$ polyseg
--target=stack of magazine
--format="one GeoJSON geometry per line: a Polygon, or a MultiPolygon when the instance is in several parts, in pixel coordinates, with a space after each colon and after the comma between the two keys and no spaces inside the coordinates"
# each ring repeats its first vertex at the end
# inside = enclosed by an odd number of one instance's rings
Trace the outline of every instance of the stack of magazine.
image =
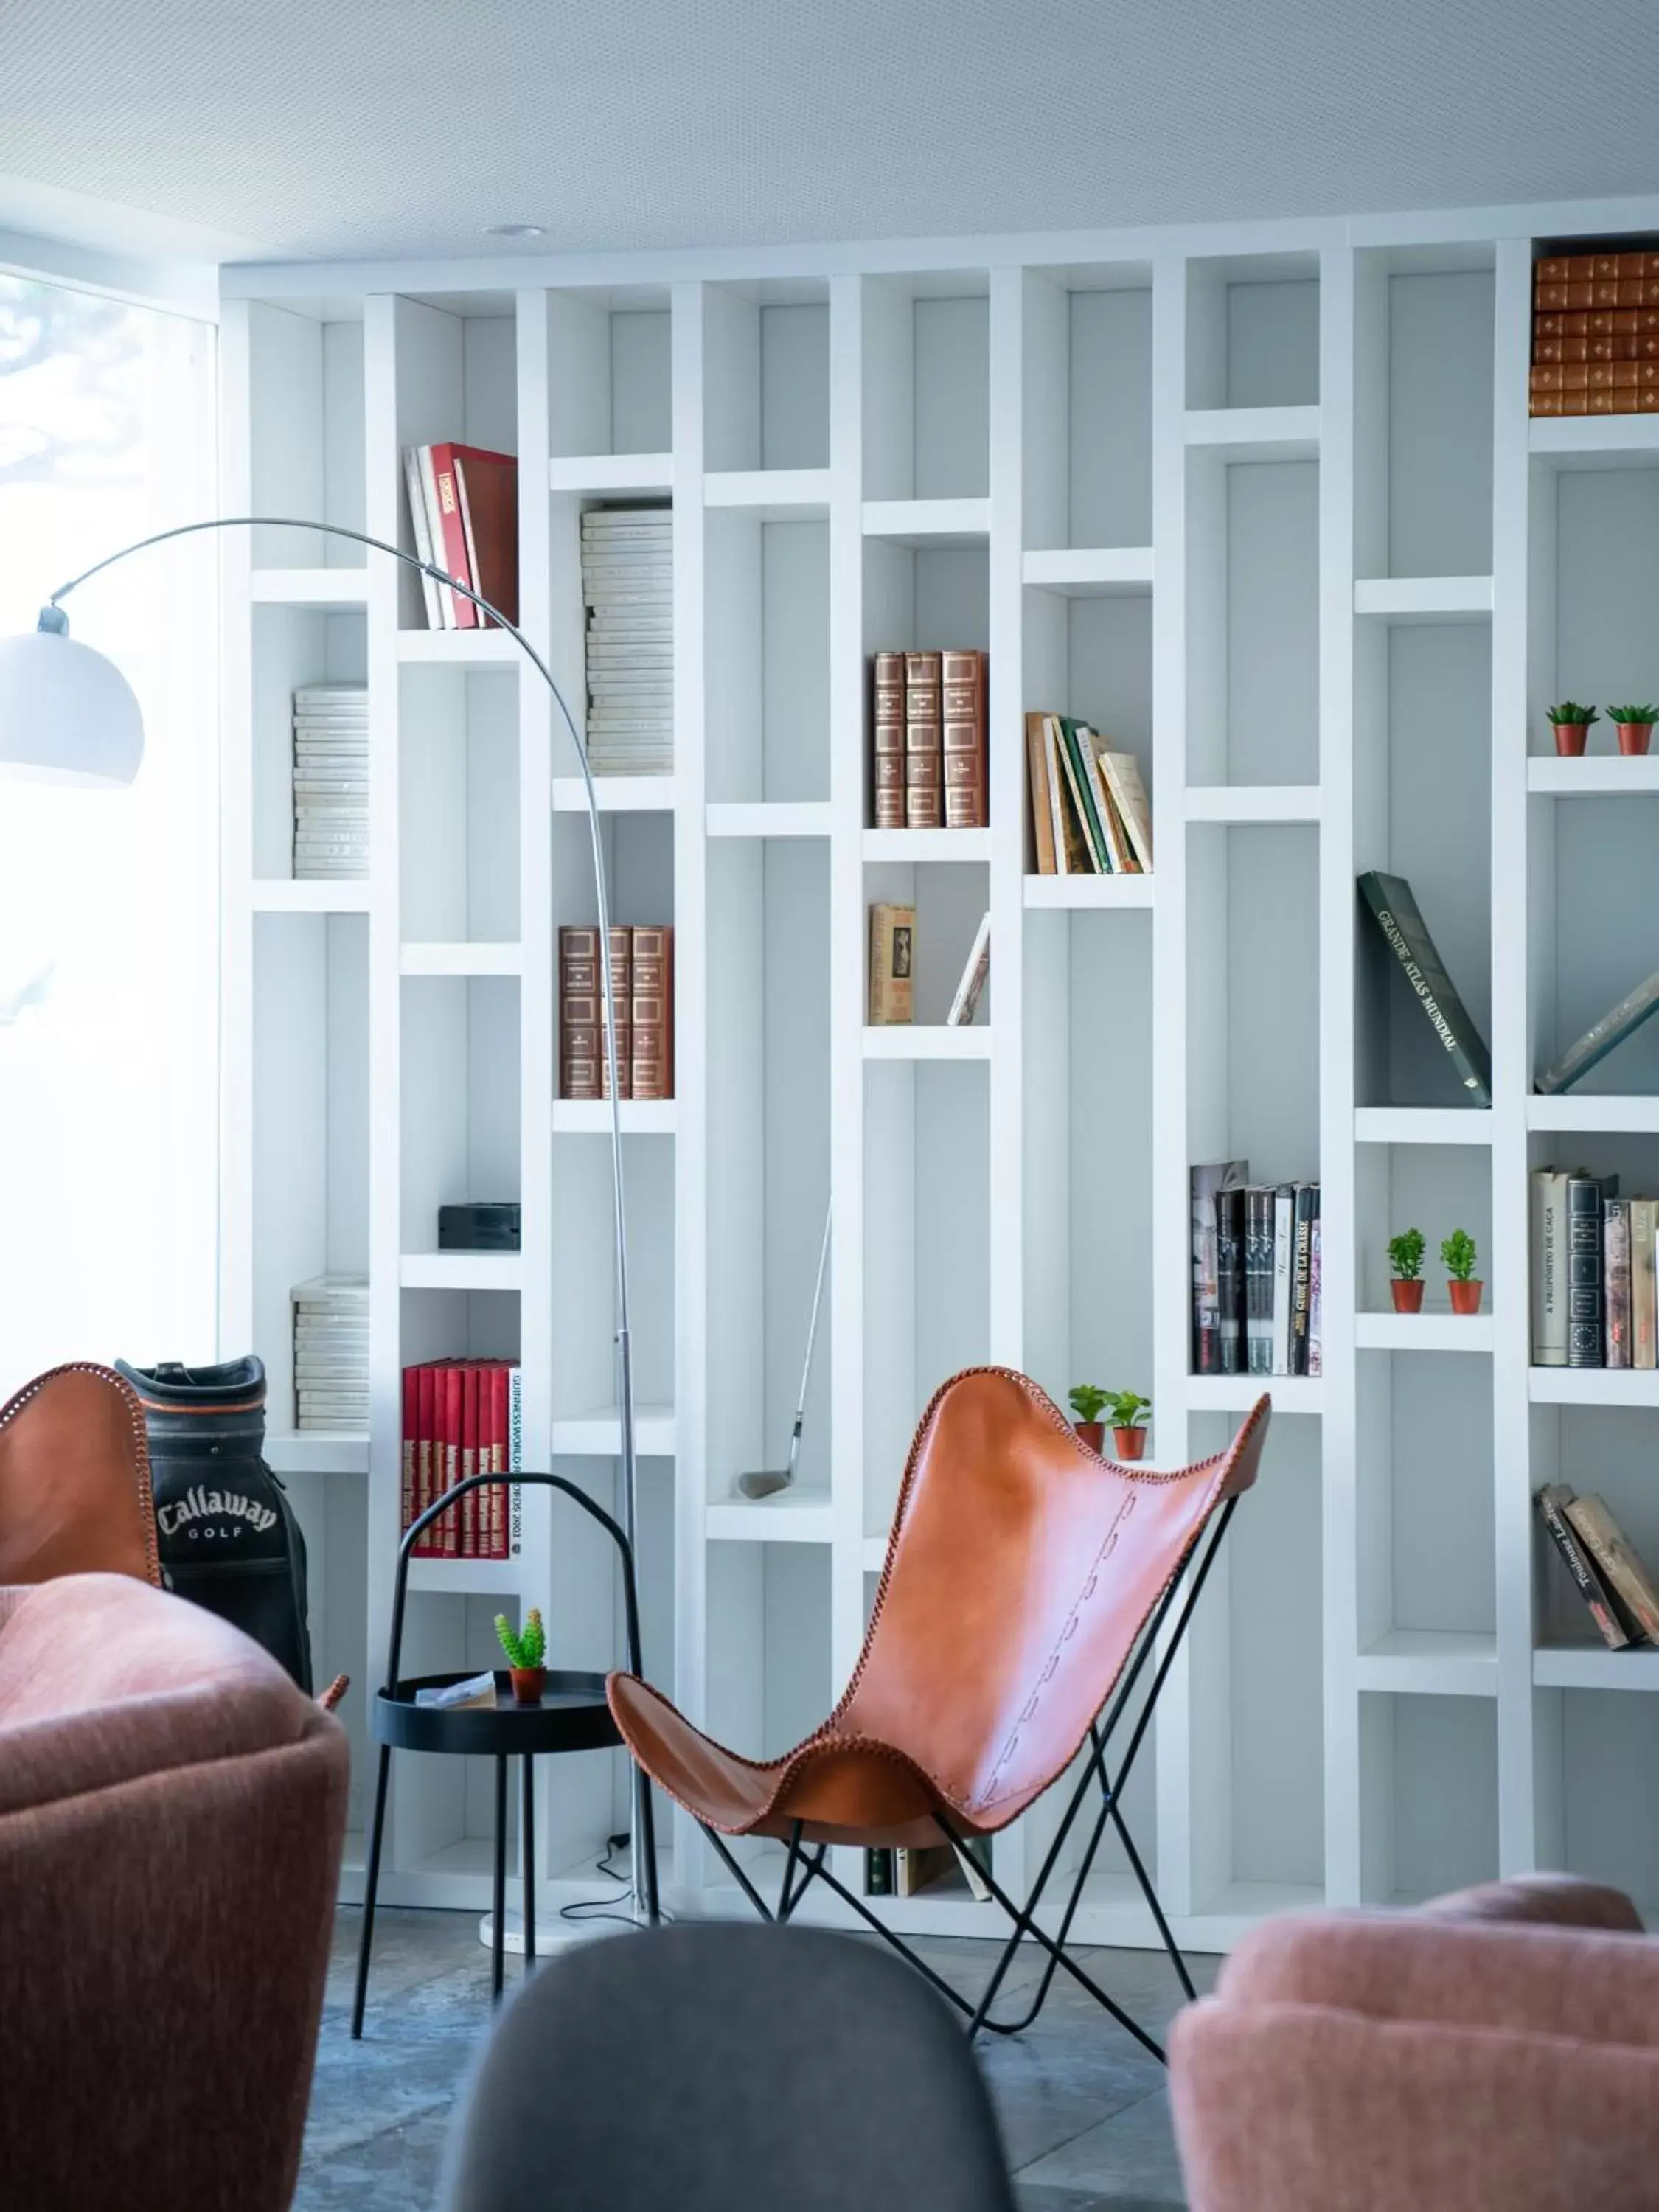
{"type": "Polygon", "coordinates": [[[367,1278],[331,1273],[303,1282],[294,1289],[295,1411],[299,1431],[365,1431],[368,1425],[368,1329],[367,1278]]]}
{"type": "Polygon", "coordinates": [[[297,689],[293,700],[294,878],[358,878],[368,873],[368,687],[360,684],[319,684],[297,689]]]}
{"type": "Polygon", "coordinates": [[[598,507],[582,515],[582,586],[586,619],[587,754],[595,774],[666,774],[673,769],[672,510],[668,505],[598,507]]]}

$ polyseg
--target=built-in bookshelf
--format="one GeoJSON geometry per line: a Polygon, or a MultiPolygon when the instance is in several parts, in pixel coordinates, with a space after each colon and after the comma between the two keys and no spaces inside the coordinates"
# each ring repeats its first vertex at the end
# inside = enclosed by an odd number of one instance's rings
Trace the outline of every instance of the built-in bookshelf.
{"type": "MultiPolygon", "coordinates": [[[[1659,1441],[1659,1387],[1629,1372],[1528,1370],[1528,1170],[1568,1154],[1637,1176],[1659,1129],[1659,1029],[1562,1097],[1532,1097],[1534,1072],[1646,970],[1651,763],[1553,756],[1546,703],[1659,694],[1659,640],[1642,597],[1659,550],[1659,422],[1528,417],[1534,257],[1599,222],[1569,209],[1507,230],[1487,214],[708,257],[489,261],[411,270],[245,267],[224,272],[225,507],[310,511],[409,542],[400,447],[456,436],[519,457],[522,616],[583,720],[580,515],[607,500],[672,505],[675,728],[672,773],[601,782],[614,915],[676,929],[677,1096],[623,1109],[641,1437],[641,1555],[647,1670],[698,1721],[751,1755],[775,1753],[824,1716],[857,1656],[913,1423],[948,1370],[988,1358],[1027,1369],[1058,1398],[1083,1379],[1149,1391],[1156,1465],[1217,1449],[1257,1390],[1253,1377],[1189,1374],[1188,1164],[1243,1157],[1254,1178],[1321,1181],[1323,1372],[1276,1380],[1270,1444],[1131,1789],[1136,1829],[1182,1942],[1217,1948],[1279,1905],[1405,1899],[1496,1872],[1561,1863],[1659,1899],[1640,1783],[1659,1729],[1656,1655],[1607,1652],[1548,1577],[1530,1499],[1545,1480],[1600,1488],[1645,1550],[1659,1531],[1640,1474],[1659,1441]],[[880,833],[867,827],[867,655],[878,647],[989,652],[990,810],[983,831],[880,833]],[[1154,812],[1155,872],[1114,878],[1035,873],[1023,722],[1035,709],[1079,718],[1134,755],[1154,812]],[[1373,959],[1354,879],[1370,867],[1407,877],[1493,1060],[1492,1107],[1464,1108],[1419,1016],[1373,959]],[[735,1478],[784,1456],[825,1204],[834,1195],[832,1270],[798,1489],[750,1504],[735,1478]],[[879,899],[917,909],[917,1021],[905,1030],[866,1026],[866,908],[879,899]],[[1432,1257],[1455,1224],[1476,1236],[1487,1295],[1474,1321],[1444,1310],[1432,1257]],[[1410,1222],[1429,1237],[1431,1294],[1420,1317],[1391,1311],[1384,1243],[1410,1222]],[[943,1008],[988,908],[993,980],[973,1029],[945,1029],[943,1008]]],[[[272,1460],[291,1478],[309,1540],[320,1667],[349,1668],[361,1826],[366,1694],[381,1668],[398,1527],[400,1367],[447,1352],[522,1361],[526,1456],[617,1502],[606,1109],[556,1097],[556,928],[595,919],[587,831],[564,729],[501,634],[426,631],[417,586],[374,559],[293,532],[227,539],[225,1349],[258,1348],[271,1368],[272,1460]],[[287,845],[290,693],[318,679],[369,684],[371,851],[362,881],[295,884],[287,845]],[[366,1437],[294,1435],[288,1292],[327,1270],[368,1274],[373,1408],[366,1437]],[[516,1197],[520,1254],[439,1254],[438,1202],[516,1197]]],[[[410,1667],[482,1663],[502,1599],[543,1605],[556,1664],[607,1665],[622,1641],[603,1544],[535,1495],[518,1562],[424,1561],[410,1606],[410,1667]]],[[[409,1759],[397,1771],[383,1894],[410,1904],[487,1903],[489,1778],[409,1759]]],[[[546,1906],[605,1893],[593,1865],[628,1813],[620,1757],[548,1763],[537,1831],[546,1906]]],[[[733,1910],[737,1893],[692,1826],[662,1808],[663,1878],[678,1911],[733,1910]]],[[[1153,1939],[1114,1838],[1091,1873],[1077,1933],[1094,1942],[1153,1939]]],[[[994,1916],[958,1890],[878,1905],[907,1928],[974,1933],[994,1916]]],[[[1018,1889],[1049,1833],[1045,1807],[998,1841],[998,1870],[1018,1889]]]]}

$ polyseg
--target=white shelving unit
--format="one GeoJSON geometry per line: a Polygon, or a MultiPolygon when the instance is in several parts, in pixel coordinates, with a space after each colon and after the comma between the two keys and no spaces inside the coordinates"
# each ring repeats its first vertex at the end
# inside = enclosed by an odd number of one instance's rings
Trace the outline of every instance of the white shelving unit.
{"type": "MultiPolygon", "coordinates": [[[[1498,230],[1489,215],[676,258],[226,270],[227,507],[281,502],[406,539],[401,446],[457,434],[520,456],[523,620],[582,716],[579,515],[595,501],[672,499],[676,574],[674,774],[603,781],[605,857],[618,918],[676,926],[678,1097],[624,1111],[642,1464],[641,1562],[648,1671],[699,1723],[752,1755],[775,1753],[823,1717],[856,1657],[913,1423],[943,1376],[987,1358],[1027,1369],[1057,1397],[1084,1376],[1152,1388],[1161,1464],[1218,1447],[1256,1385],[1188,1374],[1187,1168],[1193,1158],[1247,1156],[1254,1176],[1323,1179],[1324,1373],[1277,1384],[1269,1449],[1132,1784],[1133,1821],[1182,1941],[1215,1948],[1286,1904],[1388,1900],[1547,1863],[1659,1893],[1637,1775],[1655,1769],[1657,1668],[1596,1650],[1535,1553],[1530,1492],[1558,1471],[1605,1492],[1639,1541],[1659,1545],[1654,1378],[1528,1370],[1526,1175],[1553,1151],[1659,1183],[1659,1036],[1566,1100],[1531,1097],[1532,1071],[1642,971],[1653,763],[1554,760],[1540,712],[1548,697],[1659,692],[1659,646],[1643,598],[1659,553],[1659,454],[1651,419],[1528,422],[1532,240],[1595,227],[1563,209],[1498,230]],[[866,655],[878,645],[990,649],[992,825],[982,832],[878,832],[866,826],[866,655]],[[1039,706],[1084,714],[1136,754],[1155,807],[1156,875],[1083,881],[1030,874],[1021,715],[1039,706]],[[1495,1058],[1492,1109],[1466,1111],[1359,922],[1352,879],[1370,866],[1407,875],[1495,1058]],[[1407,1222],[1477,1236],[1489,1293],[1479,1321],[1391,1313],[1382,1243],[1407,1222]],[[834,1267],[798,1491],[751,1504],[735,1477],[783,1456],[825,1200],[836,1195],[834,1267]],[[917,1026],[865,1027],[865,908],[881,896],[918,907],[917,1026]],[[975,1028],[945,1030],[943,1002],[988,907],[994,981],[975,1028]]],[[[411,580],[291,532],[227,541],[225,1341],[270,1365],[273,1443],[310,1533],[320,1665],[350,1668],[362,1789],[363,1694],[380,1675],[398,1528],[400,1365],[441,1352],[518,1352],[526,1374],[526,1452],[616,1502],[609,1200],[603,1109],[553,1099],[556,927],[593,917],[586,825],[562,726],[503,636],[428,634],[411,580]],[[287,695],[320,676],[367,678],[371,691],[373,857],[362,884],[293,884],[287,859],[287,695]],[[293,1435],[287,1292],[326,1265],[369,1272],[374,1376],[368,1437],[293,1435]],[[524,1207],[520,1256],[437,1255],[436,1205],[509,1195],[524,1207]]],[[[425,1562],[410,1599],[409,1666],[482,1662],[498,1604],[541,1602],[557,1662],[601,1666],[621,1648],[611,1574],[586,1529],[532,1496],[514,1563],[425,1562]]],[[[483,1904],[489,1802],[482,1778],[405,1759],[396,1774],[385,1895],[410,1904],[483,1904]]],[[[592,1864],[627,1812],[619,1757],[551,1763],[538,1826],[547,1905],[596,1893],[592,1864]]],[[[664,1875],[677,1911],[727,1911],[737,1900],[694,1827],[663,1808],[664,1875]]],[[[1077,1925],[1085,1942],[1152,1941],[1121,1857],[1103,1849],[1077,1925]]],[[[965,1894],[881,1906],[914,1930],[988,1929],[965,1894]]],[[[1051,1832],[1042,1806],[996,1846],[1016,1891],[1051,1832]]]]}

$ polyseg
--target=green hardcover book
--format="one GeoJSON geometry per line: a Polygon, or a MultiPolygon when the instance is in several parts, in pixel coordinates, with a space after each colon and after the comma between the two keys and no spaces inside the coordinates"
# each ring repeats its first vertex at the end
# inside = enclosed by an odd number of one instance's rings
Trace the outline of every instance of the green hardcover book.
{"type": "Polygon", "coordinates": [[[1099,872],[1115,872],[1112,853],[1097,805],[1085,740],[1081,734],[1082,726],[1073,717],[1057,717],[1083,826],[1099,872]]]}
{"type": "Polygon", "coordinates": [[[1492,1072],[1489,1053],[1444,967],[1408,884],[1401,878],[1370,871],[1358,878],[1359,892],[1381,934],[1397,960],[1405,980],[1452,1062],[1471,1105],[1490,1106],[1492,1072]]]}

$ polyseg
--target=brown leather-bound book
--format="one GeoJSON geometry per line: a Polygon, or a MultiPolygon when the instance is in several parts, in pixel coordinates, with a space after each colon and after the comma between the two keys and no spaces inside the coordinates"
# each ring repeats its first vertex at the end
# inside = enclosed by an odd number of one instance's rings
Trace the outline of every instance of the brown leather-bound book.
{"type": "MultiPolygon", "coordinates": [[[[632,1087],[633,1038],[632,1034],[632,1006],[634,983],[633,933],[628,925],[612,925],[609,932],[612,988],[615,1009],[617,1067],[619,1073],[618,1096],[625,1099],[635,1095],[632,1087]]],[[[611,1066],[607,1054],[602,994],[599,1002],[599,1052],[602,1097],[611,1096],[611,1066]]]]}
{"type": "Polygon", "coordinates": [[[1591,388],[1593,364],[1585,362],[1536,365],[1530,370],[1530,388],[1534,392],[1561,392],[1581,391],[1591,388]]]}
{"type": "MultiPolygon", "coordinates": [[[[518,469],[515,457],[463,445],[452,447],[472,587],[516,624],[519,612],[518,469]]],[[[481,613],[480,619],[488,626],[496,626],[481,613]]]]}
{"type": "Polygon", "coordinates": [[[597,1099],[600,1097],[599,938],[596,927],[568,926],[560,927],[560,1097],[569,1100],[597,1099]]]}
{"type": "Polygon", "coordinates": [[[673,932],[671,927],[635,926],[632,932],[632,1096],[637,1099],[669,1099],[674,1096],[673,1038],[673,932]]]}
{"type": "MultiPolygon", "coordinates": [[[[610,1096],[598,929],[591,926],[566,926],[560,928],[560,1096],[565,1099],[592,1100],[610,1096]]],[[[626,926],[613,926],[611,933],[612,985],[616,1002],[618,1060],[622,1072],[621,1097],[630,1096],[631,1050],[629,1024],[631,959],[629,931],[626,926]]]]}
{"type": "Polygon", "coordinates": [[[1538,284],[1535,304],[1539,310],[1550,312],[1589,310],[1598,303],[1595,298],[1595,285],[1587,279],[1538,284]]]}
{"type": "Polygon", "coordinates": [[[987,741],[988,693],[988,657],[983,651],[947,651],[942,656],[943,758],[945,824],[948,828],[971,828],[988,826],[988,770],[987,741]]]}
{"type": "Polygon", "coordinates": [[[1576,281],[1589,281],[1595,274],[1595,256],[1584,255],[1542,257],[1534,264],[1535,283],[1540,290],[1547,285],[1576,281]]]}
{"type": "Polygon", "coordinates": [[[881,652],[874,655],[872,667],[872,819],[877,829],[902,829],[906,823],[905,768],[906,687],[904,654],[898,652],[881,652]]]}
{"type": "Polygon", "coordinates": [[[1608,346],[1621,343],[1634,343],[1634,341],[1616,341],[1610,338],[1592,340],[1587,337],[1553,339],[1540,337],[1534,340],[1534,362],[1535,365],[1553,363],[1584,362],[1593,358],[1611,358],[1611,356],[1593,355],[1591,349],[1595,345],[1608,346]]]}
{"type": "Polygon", "coordinates": [[[1608,362],[1620,361],[1636,361],[1644,357],[1644,349],[1652,348],[1659,353],[1659,340],[1647,339],[1633,335],[1595,337],[1586,341],[1589,349],[1588,358],[1593,362],[1608,362]]]}
{"type": "Polygon", "coordinates": [[[1530,396],[1530,413],[1534,416],[1559,416],[1564,413],[1563,395],[1559,392],[1539,392],[1535,391],[1530,396]]]}
{"type": "Polygon", "coordinates": [[[1540,338],[1580,337],[1592,334],[1597,316],[1591,311],[1581,311],[1574,313],[1539,313],[1534,319],[1534,337],[1540,338]]]}
{"type": "Polygon", "coordinates": [[[908,828],[943,827],[942,655],[935,651],[905,654],[906,678],[905,823],[908,828]]]}

